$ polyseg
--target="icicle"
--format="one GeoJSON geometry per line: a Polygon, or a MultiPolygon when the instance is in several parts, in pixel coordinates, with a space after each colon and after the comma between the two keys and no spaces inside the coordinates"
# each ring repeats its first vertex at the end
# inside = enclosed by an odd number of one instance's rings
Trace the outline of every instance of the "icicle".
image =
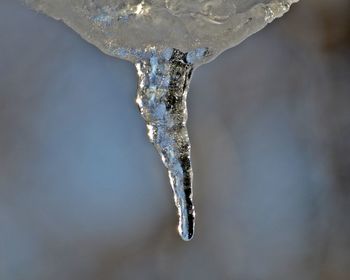
{"type": "Polygon", "coordinates": [[[161,156],[163,162],[168,170],[170,181],[174,194],[175,203],[178,210],[179,220],[178,230],[182,238],[187,241],[191,239],[194,233],[195,213],[192,198],[192,169],[190,157],[190,143],[186,126],[187,118],[187,106],[186,101],[189,84],[193,69],[193,65],[187,61],[186,54],[174,49],[171,49],[161,54],[154,52],[148,57],[141,60],[136,63],[139,80],[136,101],[139,107],[142,117],[145,119],[150,140],[154,145],[161,156]]]}
{"type": "Polygon", "coordinates": [[[186,124],[187,118],[186,97],[193,69],[212,60],[223,51],[238,44],[251,35],[261,29],[275,18],[280,17],[289,10],[291,4],[299,0],[232,0],[228,1],[216,0],[202,1],[174,0],[160,1],[108,0],[23,0],[31,7],[65,23],[77,32],[86,40],[96,46],[106,54],[128,60],[136,64],[139,77],[137,100],[141,113],[146,122],[149,138],[160,154],[165,165],[168,169],[170,180],[179,214],[179,232],[184,240],[190,240],[194,232],[194,208],[192,202],[192,171],[190,157],[190,146],[186,124]],[[182,52],[171,47],[177,47],[185,52],[182,52]]]}

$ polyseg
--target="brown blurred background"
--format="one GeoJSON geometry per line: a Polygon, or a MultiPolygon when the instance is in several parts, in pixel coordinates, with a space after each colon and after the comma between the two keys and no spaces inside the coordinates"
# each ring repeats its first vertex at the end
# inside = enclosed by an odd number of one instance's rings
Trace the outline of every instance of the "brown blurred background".
{"type": "Polygon", "coordinates": [[[64,25],[28,9],[18,0],[0,0],[0,280],[44,280],[186,279],[279,280],[350,280],[350,2],[346,0],[302,0],[284,17],[276,21],[235,48],[228,50],[213,62],[200,68],[195,72],[189,96],[190,134],[192,138],[195,179],[195,200],[197,207],[197,224],[195,239],[188,243],[181,241],[176,232],[177,219],[171,191],[164,167],[146,136],[146,128],[135,106],[136,74],[132,64],[104,55],[64,25]]]}

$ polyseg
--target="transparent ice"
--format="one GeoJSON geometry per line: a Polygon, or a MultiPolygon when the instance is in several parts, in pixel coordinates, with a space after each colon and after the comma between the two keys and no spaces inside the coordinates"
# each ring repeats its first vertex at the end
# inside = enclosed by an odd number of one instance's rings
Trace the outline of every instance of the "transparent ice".
{"type": "Polygon", "coordinates": [[[128,60],[134,63],[139,77],[136,102],[146,123],[150,140],[157,149],[168,172],[179,216],[179,233],[184,240],[191,240],[194,232],[195,213],[192,198],[192,171],[190,155],[190,144],[186,126],[187,118],[186,97],[193,70],[200,65],[210,61],[226,49],[235,46],[246,38],[289,10],[291,4],[299,0],[104,0],[25,0],[31,7],[65,23],[77,32],[85,39],[109,55],[128,60]]]}

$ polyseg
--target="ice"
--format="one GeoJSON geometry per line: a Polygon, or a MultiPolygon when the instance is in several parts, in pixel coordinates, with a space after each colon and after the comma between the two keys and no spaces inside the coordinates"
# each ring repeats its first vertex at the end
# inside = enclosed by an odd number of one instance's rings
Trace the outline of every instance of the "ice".
{"type": "Polygon", "coordinates": [[[193,71],[196,67],[213,59],[226,49],[236,45],[269,23],[289,10],[291,4],[299,0],[147,0],[25,0],[31,7],[65,23],[77,32],[85,39],[109,55],[128,60],[135,64],[139,78],[136,102],[146,123],[149,138],[154,145],[168,171],[171,185],[174,193],[175,204],[178,210],[179,222],[178,230],[183,240],[190,240],[194,233],[195,215],[192,192],[193,175],[190,154],[191,147],[186,126],[187,118],[187,106],[186,101],[189,85],[193,71]]]}
{"type": "Polygon", "coordinates": [[[149,138],[154,145],[161,156],[163,163],[167,167],[171,184],[173,189],[175,203],[178,209],[179,217],[179,225],[178,229],[181,236],[184,240],[189,240],[193,237],[195,215],[192,200],[192,170],[190,156],[190,144],[186,126],[187,116],[187,111],[186,100],[188,88],[194,66],[187,62],[185,54],[177,50],[169,50],[169,53],[158,54],[155,49],[148,58],[136,63],[139,80],[136,101],[139,107],[141,114],[146,121],[149,138]]]}
{"type": "Polygon", "coordinates": [[[281,16],[289,10],[290,5],[299,0],[166,0],[56,0],[24,0],[33,8],[57,19],[61,19],[85,39],[99,48],[104,52],[110,55],[133,60],[135,57],[130,53],[136,50],[141,52],[150,47],[157,47],[157,49],[174,48],[186,53],[198,49],[207,48],[212,55],[206,57],[201,63],[213,58],[226,49],[234,46],[255,32],[261,29],[275,18],[281,16]]]}

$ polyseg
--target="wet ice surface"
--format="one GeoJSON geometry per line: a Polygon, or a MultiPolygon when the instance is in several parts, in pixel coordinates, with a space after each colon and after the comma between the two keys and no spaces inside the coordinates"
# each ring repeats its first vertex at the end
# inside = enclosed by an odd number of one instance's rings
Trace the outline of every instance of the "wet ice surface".
{"type": "Polygon", "coordinates": [[[30,6],[55,18],[62,20],[84,38],[107,54],[131,61],[136,65],[139,79],[136,100],[142,116],[146,122],[149,137],[159,153],[168,171],[179,216],[179,232],[184,241],[193,238],[195,215],[192,199],[192,169],[190,157],[190,143],[186,126],[187,118],[187,108],[186,101],[189,84],[193,70],[200,65],[213,59],[224,50],[237,44],[289,10],[291,4],[299,0],[209,0],[184,1],[174,0],[159,1],[130,0],[126,1],[108,0],[25,0],[30,6]]]}

